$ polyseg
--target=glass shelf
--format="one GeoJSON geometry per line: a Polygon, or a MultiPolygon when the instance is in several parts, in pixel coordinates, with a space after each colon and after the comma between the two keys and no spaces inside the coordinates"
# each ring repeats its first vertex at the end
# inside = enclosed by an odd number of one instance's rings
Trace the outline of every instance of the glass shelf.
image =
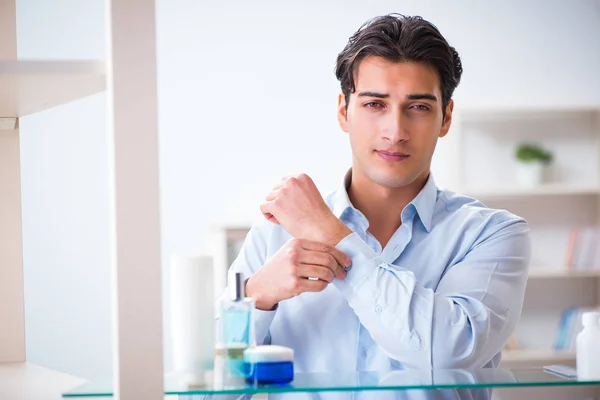
{"type": "MultiPolygon", "coordinates": [[[[387,390],[400,391],[412,389],[473,389],[509,387],[600,385],[600,381],[579,381],[575,379],[567,379],[545,371],[541,368],[516,368],[512,369],[496,368],[473,370],[401,370],[384,372],[328,373],[297,373],[292,383],[285,385],[270,385],[260,386],[244,385],[220,387],[209,386],[201,387],[188,387],[178,382],[177,376],[170,375],[165,378],[165,395],[214,395],[305,392],[353,392],[387,390]]],[[[99,381],[87,383],[63,394],[63,397],[112,397],[112,386],[109,379],[103,382],[99,381]]]]}

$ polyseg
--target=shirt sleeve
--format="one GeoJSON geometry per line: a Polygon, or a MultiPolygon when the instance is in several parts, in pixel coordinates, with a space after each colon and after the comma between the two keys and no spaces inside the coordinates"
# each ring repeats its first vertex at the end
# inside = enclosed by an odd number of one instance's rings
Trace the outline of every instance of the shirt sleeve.
{"type": "MultiPolygon", "coordinates": [[[[272,224],[265,220],[253,224],[245,239],[240,252],[230,267],[230,272],[241,272],[246,279],[252,276],[266,261],[268,239],[270,230],[268,224],[272,224]]],[[[257,344],[270,344],[270,339],[269,328],[276,314],[276,309],[269,311],[254,309],[254,331],[257,344]]],[[[228,290],[227,288],[218,301],[229,294],[228,290]]]]}
{"type": "Polygon", "coordinates": [[[523,220],[514,220],[501,224],[494,232],[476,243],[461,260],[448,268],[435,289],[423,287],[410,270],[387,264],[355,233],[348,235],[336,247],[352,258],[352,268],[344,280],[335,280],[334,284],[343,295],[373,339],[390,357],[410,368],[479,368],[485,366],[502,348],[514,329],[521,313],[530,255],[530,243],[527,223],[523,220]]]}

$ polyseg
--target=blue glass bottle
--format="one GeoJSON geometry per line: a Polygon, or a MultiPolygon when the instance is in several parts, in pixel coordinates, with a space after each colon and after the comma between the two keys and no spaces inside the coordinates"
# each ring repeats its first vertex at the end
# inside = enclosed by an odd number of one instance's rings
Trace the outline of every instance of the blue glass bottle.
{"type": "Polygon", "coordinates": [[[255,304],[253,299],[245,296],[245,282],[241,273],[231,273],[229,276],[229,286],[230,294],[229,298],[225,298],[221,303],[220,313],[222,333],[222,344],[224,348],[225,356],[225,363],[226,375],[230,378],[237,379],[235,378],[244,379],[246,374],[244,366],[244,350],[251,347],[255,346],[254,327],[254,320],[253,322],[255,304]]]}

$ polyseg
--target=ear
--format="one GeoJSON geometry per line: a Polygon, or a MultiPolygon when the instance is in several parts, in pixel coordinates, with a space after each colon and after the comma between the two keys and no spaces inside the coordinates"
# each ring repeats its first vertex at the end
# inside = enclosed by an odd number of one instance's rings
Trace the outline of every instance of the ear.
{"type": "Polygon", "coordinates": [[[343,131],[347,133],[349,132],[347,114],[345,97],[342,92],[338,96],[338,101],[337,116],[340,127],[343,131]]]}
{"type": "Polygon", "coordinates": [[[454,104],[454,101],[451,99],[448,103],[446,107],[445,115],[440,132],[439,136],[440,138],[446,136],[450,128],[452,120],[452,116],[454,104]]]}

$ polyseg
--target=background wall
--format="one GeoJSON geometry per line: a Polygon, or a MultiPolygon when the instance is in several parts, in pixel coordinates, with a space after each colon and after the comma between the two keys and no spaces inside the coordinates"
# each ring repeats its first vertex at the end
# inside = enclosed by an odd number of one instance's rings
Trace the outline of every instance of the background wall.
{"type": "MultiPolygon", "coordinates": [[[[547,2],[543,1],[445,2],[363,1],[230,1],[159,0],[157,4],[160,117],[164,285],[168,288],[168,259],[170,254],[207,252],[210,227],[222,224],[246,224],[259,217],[258,204],[282,175],[301,171],[310,174],[324,193],[337,186],[350,163],[350,150],[344,133],[338,128],[335,113],[338,88],[333,72],[336,57],[350,36],[368,17],[391,12],[420,14],[436,24],[462,57],[465,71],[463,80],[456,92],[457,107],[600,105],[600,6],[598,1],[547,2]]],[[[21,120],[27,339],[28,360],[86,378],[110,373],[110,308],[108,240],[107,139],[104,130],[104,95],[99,95],[21,120]]],[[[18,48],[20,58],[104,58],[104,12],[102,0],[61,0],[53,1],[17,0],[18,48]]],[[[434,173],[440,186],[453,186],[454,155],[450,143],[442,140],[434,160],[434,173]]],[[[165,314],[166,364],[170,369],[168,319],[165,314]]]]}

